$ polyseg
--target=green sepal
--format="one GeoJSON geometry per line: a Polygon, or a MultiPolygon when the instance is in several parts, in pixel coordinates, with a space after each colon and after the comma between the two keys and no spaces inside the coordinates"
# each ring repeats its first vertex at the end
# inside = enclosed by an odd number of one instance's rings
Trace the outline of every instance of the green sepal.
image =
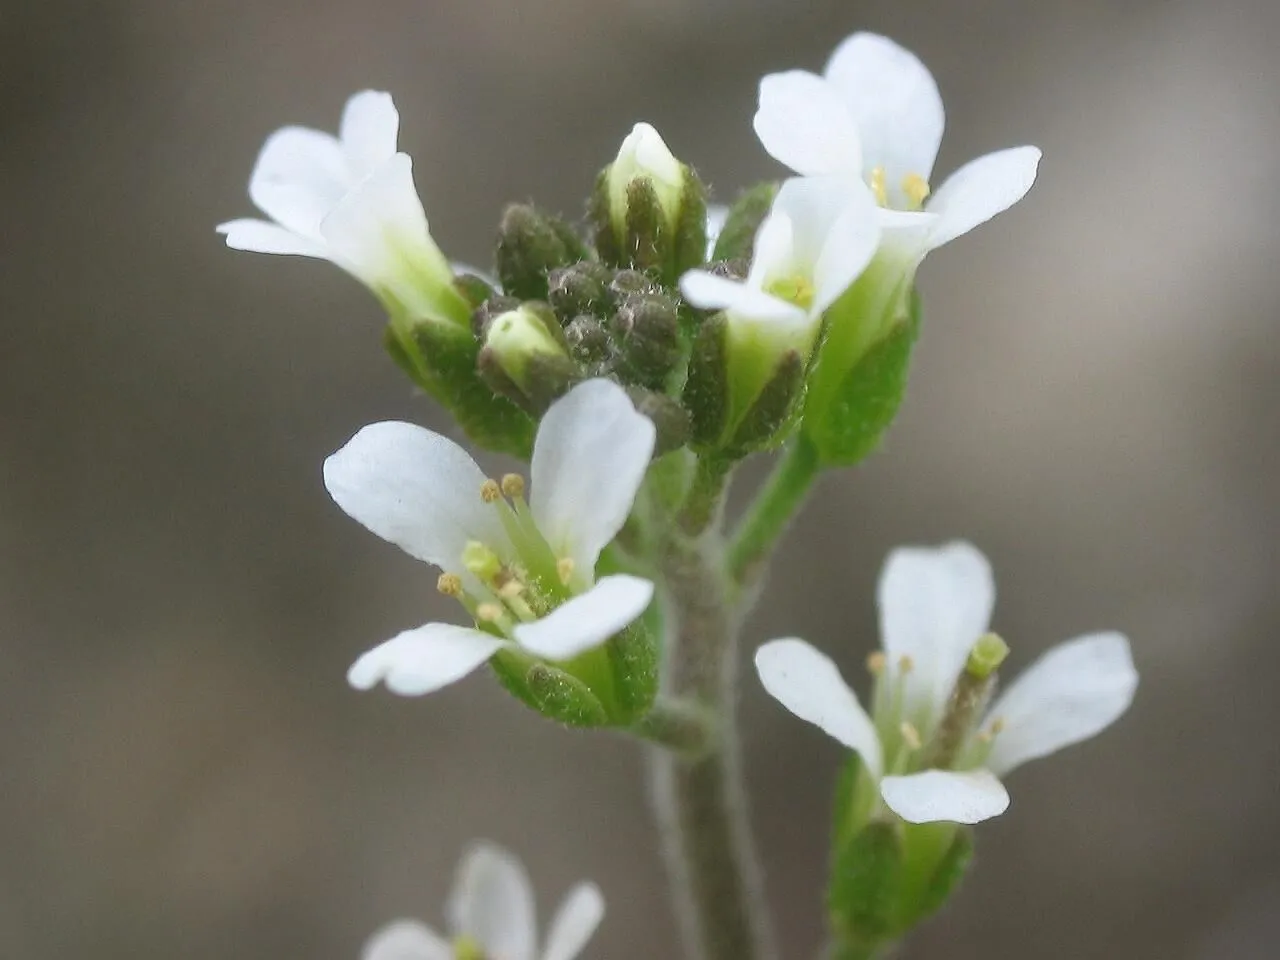
{"type": "Polygon", "coordinates": [[[623,249],[617,232],[612,221],[609,182],[610,167],[606,166],[598,175],[588,205],[588,217],[594,228],[593,233],[594,244],[600,260],[606,264],[616,266],[624,264],[623,249]]]}
{"type": "Polygon", "coordinates": [[[621,243],[623,261],[618,266],[627,266],[660,277],[667,277],[668,254],[674,244],[672,234],[652,181],[646,177],[638,177],[627,184],[626,199],[625,228],[621,243]]]}
{"type": "MultiPolygon", "coordinates": [[[[880,340],[864,352],[832,388],[822,390],[821,396],[811,388],[803,417],[803,428],[826,467],[850,466],[859,462],[875,450],[898,412],[907,386],[910,362],[920,325],[919,298],[912,292],[908,311],[880,340]]],[[[822,377],[822,361],[820,357],[815,377],[822,377]]]]}
{"type": "Polygon", "coordinates": [[[790,435],[798,405],[797,400],[802,397],[806,362],[797,350],[789,350],[780,357],[774,373],[735,428],[732,438],[726,445],[726,453],[735,458],[742,458],[752,452],[777,447],[790,435]]]}
{"type": "Polygon", "coordinates": [[[513,204],[506,209],[499,227],[495,260],[499,278],[506,294],[524,300],[546,300],[548,295],[548,275],[555,269],[565,267],[586,258],[588,251],[568,224],[529,205],[513,204]]]}
{"type": "Polygon", "coordinates": [[[763,182],[743,191],[730,209],[725,223],[717,239],[711,259],[717,261],[739,258],[748,258],[752,255],[754,239],[761,223],[768,214],[779,187],[776,182],[763,182]]]}
{"type": "Polygon", "coordinates": [[[417,385],[453,415],[471,440],[481,447],[527,459],[530,454],[536,423],[509,400],[496,394],[480,378],[476,369],[479,345],[466,329],[428,321],[407,327],[393,320],[384,331],[384,346],[394,361],[417,385]]]}
{"type": "Polygon", "coordinates": [[[727,427],[730,406],[727,355],[728,322],[723,313],[717,313],[702,322],[694,339],[687,376],[682,395],[682,403],[690,417],[690,444],[696,449],[703,450],[714,449],[727,427]]]}
{"type": "Polygon", "coordinates": [[[895,936],[898,931],[899,902],[903,880],[903,851],[902,838],[897,823],[875,821],[868,824],[847,843],[835,851],[827,897],[827,906],[832,932],[838,942],[853,945],[874,946],[895,936]]]}
{"type": "MultiPolygon", "coordinates": [[[[659,683],[660,638],[664,636],[661,604],[655,601],[633,623],[615,635],[604,645],[612,680],[611,701],[609,705],[610,724],[622,727],[630,726],[648,711],[657,696],[659,683]]],[[[597,565],[597,578],[618,573],[637,573],[635,567],[625,561],[622,554],[611,546],[602,553],[597,565]]]]}
{"type": "Polygon", "coordinates": [[[905,911],[902,920],[902,930],[906,930],[937,912],[958,888],[971,866],[974,853],[974,831],[964,827],[959,827],[940,858],[933,862],[932,869],[927,871],[922,885],[916,885],[919,892],[913,903],[904,903],[905,911]]]}
{"type": "Polygon", "coordinates": [[[624,381],[657,390],[662,387],[682,357],[683,349],[681,340],[678,307],[670,298],[659,294],[634,294],[627,297],[619,307],[611,322],[615,338],[616,351],[620,362],[617,372],[624,381]]]}
{"type": "Polygon", "coordinates": [[[586,684],[553,665],[536,659],[518,650],[507,648],[498,651],[489,661],[492,670],[505,689],[531,709],[554,721],[570,726],[586,728],[608,726],[608,716],[605,709],[586,684]]]}
{"type": "Polygon", "coordinates": [[[466,301],[469,307],[474,310],[479,307],[487,300],[495,296],[496,292],[490,284],[483,278],[470,273],[458,273],[454,279],[454,288],[466,301]]]}
{"type": "Polygon", "coordinates": [[[629,386],[626,391],[637,411],[648,418],[655,425],[656,437],[653,455],[656,459],[683,446],[688,440],[690,432],[689,416],[680,403],[665,394],[637,386],[629,386]]]}
{"type": "Polygon", "coordinates": [[[706,259],[707,236],[707,219],[706,188],[694,170],[685,164],[682,201],[673,239],[672,260],[666,280],[674,286],[685,271],[702,265],[706,259]]]}

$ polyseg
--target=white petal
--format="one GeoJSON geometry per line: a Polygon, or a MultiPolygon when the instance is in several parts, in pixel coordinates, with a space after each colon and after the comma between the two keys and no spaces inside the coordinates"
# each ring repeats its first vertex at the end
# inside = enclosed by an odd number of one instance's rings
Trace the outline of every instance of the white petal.
{"type": "Polygon", "coordinates": [[[217,232],[225,235],[227,246],[233,249],[272,254],[298,255],[326,259],[328,254],[324,244],[293,232],[276,224],[254,218],[243,218],[219,224],[216,228],[217,232]]]}
{"type": "Polygon", "coordinates": [[[884,801],[898,816],[911,823],[948,822],[974,824],[1002,814],[1009,806],[1009,797],[1004,787],[994,775],[986,770],[958,772],[937,770],[929,770],[911,775],[885,777],[881,782],[881,794],[884,801]]]}
{"type": "Polygon", "coordinates": [[[451,284],[453,275],[447,262],[430,236],[427,219],[413,182],[411,158],[400,152],[380,165],[334,207],[321,224],[320,233],[328,244],[333,261],[376,290],[392,292],[404,306],[423,315],[432,313],[431,286],[451,284]]]}
{"type": "Polygon", "coordinates": [[[757,650],[754,659],[758,675],[767,692],[796,716],[818,727],[858,754],[873,776],[879,776],[882,768],[881,748],[874,725],[852,690],[845,682],[831,659],[806,642],[795,637],[769,641],[757,650]]]}
{"type": "Polygon", "coordinates": [[[688,303],[703,309],[726,310],[753,319],[801,322],[807,319],[806,310],[750,286],[745,283],[699,270],[689,270],[680,279],[680,289],[688,303]]]}
{"type": "Polygon", "coordinates": [[[891,553],[881,574],[878,593],[882,642],[892,670],[904,656],[912,660],[912,668],[906,679],[907,712],[910,717],[922,709],[938,710],[946,700],[974,642],[987,631],[996,594],[991,567],[981,552],[966,542],[953,542],[937,548],[898,548],[891,553]]]}
{"type": "Polygon", "coordinates": [[[714,251],[718,238],[726,223],[731,209],[727,205],[717,204],[708,204],[706,211],[706,226],[707,244],[705,254],[706,259],[710,259],[714,251]]]}
{"type": "Polygon", "coordinates": [[[829,59],[824,74],[854,118],[862,137],[863,169],[868,171],[880,165],[886,170],[887,187],[897,192],[900,178],[912,172],[929,179],[943,134],[945,110],[932,74],[916,56],[885,37],[868,33],[855,33],[840,44],[829,59]]]}
{"type": "Polygon", "coordinates": [[[600,552],[615,536],[627,519],[648,467],[655,440],[654,423],[638,412],[622,387],[602,378],[580,383],[549,407],[538,428],[531,460],[531,508],[537,525],[559,557],[571,557],[583,583],[589,583],[600,552]]]}
{"type": "Polygon", "coordinates": [[[524,867],[516,857],[495,844],[483,841],[474,845],[462,861],[446,910],[455,935],[471,937],[483,947],[486,955],[503,960],[533,960],[536,950],[536,923],[532,888],[524,867]]]}
{"type": "Polygon", "coordinates": [[[1120,717],[1131,704],[1139,680],[1126,637],[1110,632],[1084,636],[1052,648],[1015,680],[990,708],[989,719],[1001,718],[1005,727],[995,740],[986,764],[1001,776],[1024,763],[1096,735],[1120,717]]]}
{"type": "Polygon", "coordinates": [[[257,160],[249,184],[249,196],[263,212],[292,231],[318,240],[321,220],[354,185],[341,147],[334,136],[307,128],[292,126],[275,131],[265,142],[257,160]]]}
{"type": "Polygon", "coordinates": [[[880,240],[880,229],[877,208],[869,191],[859,186],[838,210],[842,211],[827,232],[824,246],[814,268],[814,298],[810,310],[816,314],[825,311],[855,282],[875,256],[880,240]]]}
{"type": "Polygon", "coordinates": [[[348,671],[347,678],[350,685],[358,690],[369,690],[381,680],[391,692],[403,696],[419,696],[438,690],[467,676],[506,644],[504,640],[475,629],[445,624],[433,623],[404,632],[363,654],[348,671]]]}
{"type": "Polygon", "coordinates": [[[603,578],[588,591],[565,602],[540,620],[517,625],[514,630],[515,640],[521,647],[544,659],[562,661],[571,659],[603,643],[639,617],[651,602],[654,590],[653,582],[626,574],[615,574],[603,578]]]}
{"type": "Polygon", "coordinates": [[[602,920],[605,912],[604,898],[598,887],[592,883],[583,883],[574,887],[566,896],[552,920],[541,960],[574,960],[581,952],[602,920]]]}
{"type": "Polygon", "coordinates": [[[454,442],[427,429],[407,423],[391,421],[367,425],[323,464],[325,487],[341,509],[377,535],[397,545],[416,558],[458,573],[463,549],[469,540],[477,540],[500,552],[508,542],[496,509],[482,502],[481,488],[486,478],[468,454],[454,442]]]}
{"type": "MultiPolygon", "coordinates": [[[[803,261],[797,256],[795,228],[788,211],[779,203],[779,198],[786,199],[781,189],[772,206],[770,212],[761,223],[754,238],[750,270],[745,285],[755,289],[762,289],[772,280],[780,277],[793,278],[799,271],[807,275],[812,266],[813,260],[803,261]]],[[[790,178],[782,189],[786,190],[788,185],[804,183],[804,178],[790,178]]]]}
{"type": "Polygon", "coordinates": [[[418,922],[410,920],[400,920],[387,925],[373,935],[366,943],[361,953],[361,960],[453,960],[453,951],[451,945],[428,927],[418,922]]]}
{"type": "Polygon", "coordinates": [[[803,175],[845,174],[860,175],[863,163],[858,130],[852,116],[835,89],[822,78],[808,72],[796,70],[765,76],[760,83],[758,109],[753,120],[753,127],[765,150],[782,164],[803,175]]]}
{"type": "Polygon", "coordinates": [[[930,247],[936,248],[964,234],[1012,206],[1024,197],[1035,181],[1041,152],[1037,147],[1023,146],[991,153],[970,162],[952,174],[934,194],[927,204],[928,211],[940,217],[930,237],[930,247]]]}
{"type": "Polygon", "coordinates": [[[366,90],[352,96],[345,105],[340,126],[340,140],[355,179],[362,179],[381,163],[391,158],[397,151],[399,116],[390,94],[385,92],[366,90]]]}

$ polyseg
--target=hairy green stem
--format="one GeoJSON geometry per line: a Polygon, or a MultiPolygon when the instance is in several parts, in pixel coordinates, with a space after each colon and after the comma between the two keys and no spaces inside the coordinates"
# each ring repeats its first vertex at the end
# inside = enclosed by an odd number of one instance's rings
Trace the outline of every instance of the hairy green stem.
{"type": "Polygon", "coordinates": [[[690,761],[704,756],[716,745],[718,734],[716,719],[708,709],[694,701],[660,696],[645,715],[630,729],[634,735],[682,755],[690,761]]]}
{"type": "Polygon", "coordinates": [[[663,750],[653,750],[650,768],[654,801],[672,884],[675,905],[689,960],[771,960],[776,957],[758,860],[749,826],[738,739],[733,720],[737,667],[736,621],[730,610],[719,547],[710,537],[690,538],[673,533],[664,548],[663,565],[670,608],[664,683],[669,694],[692,699],[718,719],[718,738],[710,750],[694,760],[663,750]]]}
{"type": "Polygon", "coordinates": [[[718,520],[723,505],[723,496],[733,464],[731,460],[710,456],[697,459],[691,484],[678,518],[678,522],[683,531],[690,536],[697,536],[703,533],[713,521],[718,520]]]}
{"type": "Polygon", "coordinates": [[[820,469],[818,453],[810,441],[801,434],[795,438],[781,459],[734,534],[728,553],[728,571],[734,582],[740,584],[754,579],[802,503],[817,477],[820,469]]]}

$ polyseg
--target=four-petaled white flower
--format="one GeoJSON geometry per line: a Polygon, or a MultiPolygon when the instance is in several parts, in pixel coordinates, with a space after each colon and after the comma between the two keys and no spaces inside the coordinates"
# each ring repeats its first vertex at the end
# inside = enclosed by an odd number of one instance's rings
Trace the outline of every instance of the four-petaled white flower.
{"type": "Polygon", "coordinates": [[[1022,764],[1096,735],[1124,713],[1134,696],[1138,679],[1126,637],[1114,632],[1086,635],[1053,648],[1028,669],[982,714],[978,703],[966,728],[946,733],[955,741],[943,769],[931,768],[930,757],[950,718],[946,716],[974,645],[986,633],[996,591],[986,558],[970,544],[956,542],[936,549],[904,548],[892,552],[881,575],[878,594],[883,651],[873,662],[877,680],[873,717],[866,712],[832,661],[801,639],[772,640],[757,651],[755,663],[765,689],[795,715],[815,725],[857,753],[886,806],[906,821],[975,823],[1003,813],[1009,797],[999,778],[1022,764]]]}
{"type": "Polygon", "coordinates": [[[483,629],[433,623],[405,632],[362,655],[349,670],[349,683],[365,690],[382,681],[399,695],[422,695],[461,679],[503,648],[518,648],[546,660],[567,661],[597,646],[634,621],[651,602],[653,583],[624,573],[593,579],[598,557],[625,523],[655,447],[653,422],[637,412],[622,388],[604,379],[582,382],[550,407],[539,425],[532,456],[530,501],[525,503],[523,478],[511,473],[499,482],[488,478],[459,445],[422,427],[398,421],[367,425],[324,463],[325,486],[340,507],[367,528],[417,558],[442,568],[439,590],[460,599],[483,629]]]}
{"type": "Polygon", "coordinates": [[[944,129],[944,109],[934,78],[918,58],[889,39],[871,33],[857,33],[844,40],[830,58],[822,76],[799,70],[768,75],[761,82],[754,127],[763,147],[776,159],[801,175],[856,177],[868,185],[881,205],[886,244],[903,247],[916,262],[928,252],[965,233],[1016,203],[1032,187],[1041,155],[1036,147],[1024,146],[991,153],[962,166],[931,194],[929,183],[944,129]]]}
{"type": "Polygon", "coordinates": [[[446,908],[449,935],[447,939],[419,921],[402,920],[391,923],[372,936],[362,951],[361,960],[573,960],[579,955],[605,915],[604,898],[596,885],[585,881],[572,887],[555,913],[544,945],[539,952],[533,890],[524,867],[516,857],[493,843],[479,842],[463,857],[446,908]]]}
{"type": "Polygon", "coordinates": [[[248,184],[251,201],[271,220],[236,219],[217,226],[230,248],[263,253],[301,255],[329,260],[371,288],[391,313],[407,313],[412,317],[466,323],[469,312],[460,295],[452,287],[452,269],[430,235],[426,216],[413,182],[411,157],[397,150],[399,116],[389,93],[365,90],[351,97],[344,108],[338,136],[308,128],[287,125],[266,139],[248,184]]]}

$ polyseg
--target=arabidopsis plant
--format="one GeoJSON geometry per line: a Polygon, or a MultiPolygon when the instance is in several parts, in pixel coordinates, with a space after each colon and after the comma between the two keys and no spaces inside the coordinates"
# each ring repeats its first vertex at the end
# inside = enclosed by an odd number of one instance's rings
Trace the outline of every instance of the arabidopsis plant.
{"type": "Polygon", "coordinates": [[[799,638],[775,640],[759,648],[754,661],[765,689],[793,714],[822,729],[858,754],[885,807],[910,823],[944,821],[971,824],[1002,814],[1010,801],[1000,778],[1022,764],[1096,735],[1125,713],[1136,691],[1137,677],[1126,638],[1114,631],[1083,636],[1051,649],[987,708],[995,668],[1008,649],[987,631],[994,600],[994,583],[987,559],[969,543],[953,543],[935,549],[905,548],[892,552],[884,568],[878,591],[883,649],[868,661],[876,680],[872,714],[868,714],[829,658],[799,638]]]}
{"type": "Polygon", "coordinates": [[[397,149],[399,116],[389,93],[365,90],[351,97],[344,108],[338,136],[299,126],[285,126],[266,139],[248,184],[251,201],[271,220],[236,219],[217,226],[231,248],[262,253],[298,255],[329,260],[371,288],[391,314],[465,324],[470,310],[452,285],[453,271],[429,233],[427,218],[413,182],[411,158],[397,149]]]}
{"type": "Polygon", "coordinates": [[[540,423],[532,455],[530,501],[524,500],[524,479],[512,473],[498,481],[487,478],[465,450],[441,435],[408,423],[386,422],[366,426],[324,464],[325,485],[337,504],[366,528],[440,570],[439,591],[460,600],[477,623],[476,628],[434,623],[404,632],[360,657],[348,672],[351,685],[366,690],[382,680],[395,694],[421,695],[457,681],[503,649],[515,649],[552,661],[568,661],[598,646],[639,617],[654,595],[652,582],[623,573],[595,579],[597,559],[625,522],[648,465],[656,436],[652,422],[637,412],[621,387],[602,379],[580,384],[550,407],[540,423]]]}
{"type": "Polygon", "coordinates": [[[543,949],[538,949],[536,913],[532,886],[521,861],[494,843],[478,842],[463,857],[446,908],[448,937],[415,920],[399,920],[388,925],[371,937],[361,954],[362,960],[573,960],[578,957],[605,915],[604,898],[595,883],[581,882],[569,891],[554,915],[543,949]]]}

